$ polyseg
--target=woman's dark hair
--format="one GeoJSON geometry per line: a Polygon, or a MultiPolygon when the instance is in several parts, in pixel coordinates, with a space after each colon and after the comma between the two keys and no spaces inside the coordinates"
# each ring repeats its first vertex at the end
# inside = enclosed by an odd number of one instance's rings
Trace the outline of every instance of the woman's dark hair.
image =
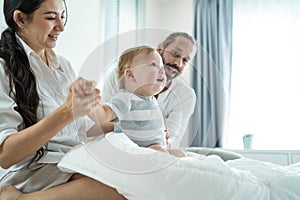
{"type": "MultiPolygon", "coordinates": [[[[25,128],[29,127],[33,125],[38,122],[37,114],[37,110],[40,100],[37,89],[37,85],[35,76],[30,66],[28,58],[21,44],[17,41],[16,36],[16,32],[18,32],[18,27],[13,18],[14,12],[15,10],[19,10],[25,14],[30,15],[39,8],[45,0],[4,0],[3,11],[6,23],[8,27],[1,35],[0,46],[0,56],[5,62],[5,71],[9,78],[9,87],[10,85],[9,95],[13,98],[17,105],[15,109],[18,113],[19,112],[23,119],[23,127],[25,128]]],[[[41,147],[36,153],[31,163],[40,159],[44,155],[47,148],[45,144],[45,147],[41,147]]]]}

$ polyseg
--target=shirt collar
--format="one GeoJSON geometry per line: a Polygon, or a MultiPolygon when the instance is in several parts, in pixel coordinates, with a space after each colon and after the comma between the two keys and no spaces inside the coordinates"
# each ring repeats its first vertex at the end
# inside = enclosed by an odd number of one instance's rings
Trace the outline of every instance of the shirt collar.
{"type": "Polygon", "coordinates": [[[16,35],[16,39],[19,44],[21,44],[21,45],[23,48],[28,58],[29,56],[30,58],[31,53],[36,53],[23,41],[20,37],[20,35],[19,37],[17,33],[16,35]]]}
{"type": "MultiPolygon", "coordinates": [[[[52,49],[46,49],[45,51],[49,65],[50,68],[60,69],[60,70],[64,71],[61,67],[58,61],[57,57],[55,53],[52,49]]],[[[17,41],[22,45],[26,54],[29,59],[31,55],[35,57],[40,58],[38,54],[31,49],[25,42],[21,37],[16,34],[17,41]]]]}

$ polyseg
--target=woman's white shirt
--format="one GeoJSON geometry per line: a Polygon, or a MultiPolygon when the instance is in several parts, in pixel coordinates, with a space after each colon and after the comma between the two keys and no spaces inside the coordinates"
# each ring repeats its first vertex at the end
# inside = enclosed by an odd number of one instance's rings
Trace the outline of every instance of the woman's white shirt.
{"type": "MultiPolygon", "coordinates": [[[[37,111],[38,121],[51,113],[65,102],[70,84],[74,81],[76,77],[73,69],[69,61],[61,56],[57,55],[50,49],[45,52],[48,60],[49,66],[45,64],[35,52],[23,41],[17,36],[18,40],[23,46],[28,57],[31,68],[36,78],[37,84],[37,88],[40,98],[40,102],[37,111]]],[[[7,137],[21,130],[23,121],[21,116],[15,109],[17,106],[13,98],[9,96],[9,80],[4,68],[4,60],[0,60],[0,119],[0,145],[5,141],[7,137]]],[[[80,140],[77,133],[79,128],[83,122],[82,118],[74,121],[59,132],[48,142],[47,153],[38,161],[42,163],[57,163],[64,156],[66,152],[76,145],[80,143],[80,140]]],[[[11,167],[10,170],[16,170],[26,165],[32,158],[31,156],[23,161],[11,167]]]]}

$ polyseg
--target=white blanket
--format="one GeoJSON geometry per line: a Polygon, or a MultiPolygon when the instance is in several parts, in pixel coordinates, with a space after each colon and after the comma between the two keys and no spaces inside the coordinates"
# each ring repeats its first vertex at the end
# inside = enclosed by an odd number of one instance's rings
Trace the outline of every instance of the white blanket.
{"type": "Polygon", "coordinates": [[[202,199],[209,200],[225,200],[223,199],[238,200],[242,199],[253,200],[261,199],[266,200],[300,199],[300,165],[288,166],[285,167],[257,161],[245,159],[240,159],[227,162],[223,162],[218,156],[176,158],[165,153],[159,152],[146,148],[141,148],[134,144],[124,134],[107,134],[105,137],[99,138],[77,147],[69,152],[59,163],[59,167],[63,170],[71,172],[77,172],[93,178],[115,188],[128,199],[133,200],[198,200],[202,199]]]}

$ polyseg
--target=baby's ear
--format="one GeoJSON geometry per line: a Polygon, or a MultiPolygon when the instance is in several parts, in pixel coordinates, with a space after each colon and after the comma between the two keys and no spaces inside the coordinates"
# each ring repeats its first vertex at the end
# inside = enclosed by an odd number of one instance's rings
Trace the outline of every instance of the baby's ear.
{"type": "Polygon", "coordinates": [[[124,74],[126,78],[127,79],[132,80],[134,77],[132,72],[130,68],[126,68],[128,69],[125,69],[124,74]]]}

